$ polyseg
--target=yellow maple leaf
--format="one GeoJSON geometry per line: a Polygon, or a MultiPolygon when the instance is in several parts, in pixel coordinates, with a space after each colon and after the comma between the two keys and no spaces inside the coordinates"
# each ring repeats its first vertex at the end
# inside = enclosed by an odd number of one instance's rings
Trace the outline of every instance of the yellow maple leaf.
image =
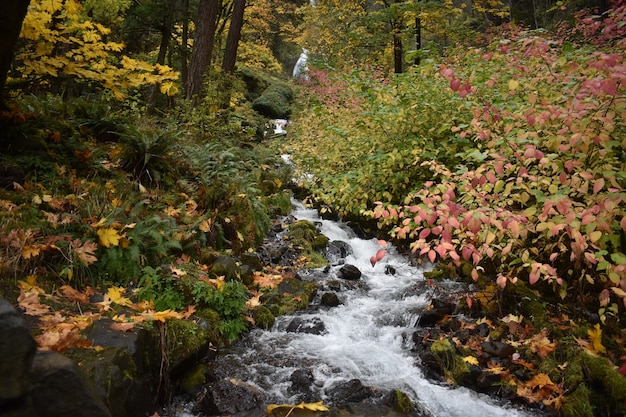
{"type": "Polygon", "coordinates": [[[475,357],[470,355],[463,358],[464,363],[465,362],[474,365],[479,365],[478,359],[475,357]]]}
{"type": "Polygon", "coordinates": [[[606,353],[606,348],[602,344],[602,330],[599,323],[594,326],[594,330],[588,330],[588,334],[590,338],[592,348],[595,352],[600,353],[606,353]]]}
{"type": "Polygon", "coordinates": [[[40,246],[35,246],[27,245],[23,247],[21,255],[23,259],[28,259],[33,258],[39,255],[40,253],[40,246]]]}
{"type": "Polygon", "coordinates": [[[123,296],[126,290],[122,287],[109,287],[107,294],[109,297],[111,302],[127,307],[131,307],[133,304],[131,300],[123,296]]]}
{"type": "Polygon", "coordinates": [[[281,404],[271,404],[267,406],[266,410],[266,414],[269,415],[275,411],[279,411],[281,410],[290,412],[295,409],[299,409],[311,411],[328,411],[328,407],[323,404],[323,402],[307,403],[303,402],[297,405],[281,404]]]}
{"type": "Polygon", "coordinates": [[[99,243],[103,246],[107,248],[114,246],[118,246],[120,241],[121,237],[115,229],[111,228],[104,228],[96,230],[99,237],[99,243]]]}

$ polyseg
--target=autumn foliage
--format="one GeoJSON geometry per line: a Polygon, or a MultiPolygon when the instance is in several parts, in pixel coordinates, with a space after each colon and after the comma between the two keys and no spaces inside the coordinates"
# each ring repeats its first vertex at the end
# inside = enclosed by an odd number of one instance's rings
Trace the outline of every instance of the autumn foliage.
{"type": "MultiPolygon", "coordinates": [[[[624,168],[626,99],[625,92],[626,71],[623,42],[615,41],[605,50],[510,26],[500,37],[490,40],[485,47],[452,49],[445,61],[429,63],[404,76],[372,78],[356,71],[346,77],[337,76],[332,100],[322,88],[329,76],[312,80],[311,91],[326,108],[315,106],[315,120],[304,115],[305,122],[329,126],[317,133],[312,146],[289,144],[310,154],[299,155],[301,163],[315,175],[308,184],[322,202],[334,205],[346,215],[369,214],[398,241],[406,242],[414,253],[432,262],[444,262],[476,281],[494,281],[501,289],[522,280],[548,294],[555,294],[561,302],[595,305],[603,322],[609,317],[618,317],[626,304],[626,201],[624,168]],[[362,108],[359,119],[343,117],[342,106],[356,100],[362,108]]],[[[615,29],[608,29],[600,32],[613,36],[615,29]]]]}

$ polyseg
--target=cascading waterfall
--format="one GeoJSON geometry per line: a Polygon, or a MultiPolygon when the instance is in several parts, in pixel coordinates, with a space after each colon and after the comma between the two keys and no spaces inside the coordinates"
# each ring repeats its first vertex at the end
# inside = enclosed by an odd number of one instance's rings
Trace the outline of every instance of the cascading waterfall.
{"type": "MultiPolygon", "coordinates": [[[[229,376],[252,385],[262,393],[267,403],[298,403],[302,401],[328,400],[333,387],[338,383],[358,379],[366,386],[382,389],[398,389],[406,393],[423,412],[434,417],[530,416],[526,412],[495,404],[491,399],[464,388],[454,388],[429,382],[424,376],[410,350],[412,342],[411,336],[422,308],[429,304],[426,294],[415,294],[416,282],[424,281],[422,269],[411,266],[407,259],[388,247],[386,256],[372,267],[369,257],[381,248],[375,239],[368,240],[360,239],[344,224],[319,218],[317,212],[297,203],[293,216],[315,222],[329,239],[348,243],[353,251],[344,261],[357,267],[363,272],[360,285],[341,291],[342,304],[336,307],[298,313],[296,317],[304,322],[323,323],[324,331],[320,334],[287,331],[287,327],[294,316],[279,317],[271,331],[253,330],[244,345],[230,353],[219,355],[216,360],[235,373],[229,376]],[[308,369],[314,375],[309,399],[293,392],[290,378],[295,370],[308,369]],[[390,267],[396,271],[394,275],[385,274],[385,270],[390,267]]],[[[327,274],[314,274],[304,279],[335,280],[338,266],[334,266],[327,274]]]]}

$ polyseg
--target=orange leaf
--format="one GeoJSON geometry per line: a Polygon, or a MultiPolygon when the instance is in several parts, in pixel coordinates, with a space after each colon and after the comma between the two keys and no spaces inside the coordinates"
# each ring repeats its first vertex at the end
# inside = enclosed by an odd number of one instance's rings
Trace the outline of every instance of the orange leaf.
{"type": "Polygon", "coordinates": [[[126,332],[134,330],[134,323],[111,323],[110,328],[114,330],[126,332]]]}

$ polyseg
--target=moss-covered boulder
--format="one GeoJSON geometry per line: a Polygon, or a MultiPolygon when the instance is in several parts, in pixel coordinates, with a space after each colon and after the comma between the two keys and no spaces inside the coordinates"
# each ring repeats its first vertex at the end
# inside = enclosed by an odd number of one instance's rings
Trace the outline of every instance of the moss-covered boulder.
{"type": "Polygon", "coordinates": [[[268,308],[264,306],[260,306],[254,310],[253,314],[253,318],[257,327],[268,330],[274,325],[275,321],[275,316],[268,308]]]}
{"type": "Polygon", "coordinates": [[[213,278],[223,276],[226,281],[238,280],[240,276],[240,270],[239,266],[236,261],[232,256],[223,255],[216,258],[213,262],[210,267],[210,273],[213,278]]]}
{"type": "Polygon", "coordinates": [[[264,294],[260,298],[260,302],[268,308],[274,316],[287,315],[299,310],[307,308],[311,300],[315,296],[318,286],[313,282],[307,282],[297,278],[287,277],[276,288],[264,294]]]}
{"type": "Polygon", "coordinates": [[[294,96],[293,91],[289,85],[281,82],[277,82],[270,85],[258,98],[253,101],[252,106],[254,110],[263,115],[270,118],[288,118],[291,113],[291,104],[293,101],[294,96]]]}
{"type": "Polygon", "coordinates": [[[469,365],[457,354],[454,346],[449,339],[441,339],[432,343],[430,350],[436,359],[442,372],[444,373],[446,377],[460,384],[462,384],[469,374],[469,365]]]}

